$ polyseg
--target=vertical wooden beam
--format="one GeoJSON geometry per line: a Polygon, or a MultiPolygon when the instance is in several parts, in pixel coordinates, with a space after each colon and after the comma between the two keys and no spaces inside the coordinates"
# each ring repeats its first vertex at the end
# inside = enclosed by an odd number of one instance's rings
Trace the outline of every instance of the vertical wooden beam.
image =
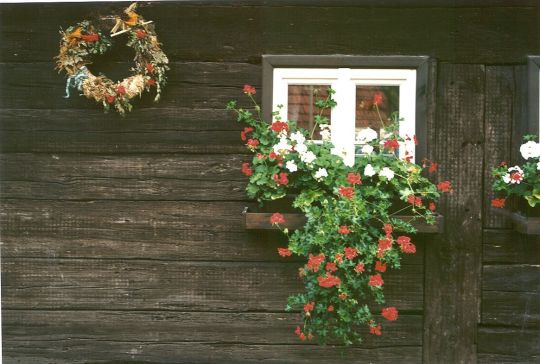
{"type": "Polygon", "coordinates": [[[425,318],[424,325],[424,363],[476,363],[476,332],[479,319],[482,232],[482,203],[484,127],[485,70],[482,65],[443,64],[438,67],[436,116],[429,133],[432,157],[440,163],[440,169],[437,175],[439,180],[451,180],[455,188],[454,192],[443,197],[440,208],[448,222],[445,226],[445,235],[426,244],[425,318]]]}

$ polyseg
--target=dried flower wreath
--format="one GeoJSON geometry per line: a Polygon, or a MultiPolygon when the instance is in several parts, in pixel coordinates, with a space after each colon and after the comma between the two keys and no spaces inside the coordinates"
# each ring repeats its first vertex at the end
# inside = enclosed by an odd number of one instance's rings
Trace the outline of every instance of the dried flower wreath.
{"type": "Polygon", "coordinates": [[[162,90],[166,83],[166,72],[169,68],[167,57],[161,48],[151,21],[146,21],[135,12],[136,2],[124,10],[123,16],[111,16],[103,19],[114,19],[116,22],[109,35],[105,35],[102,29],[86,20],[69,27],[65,31],[61,31],[60,52],[56,58],[57,64],[56,68],[60,71],[64,70],[68,76],[66,84],[66,99],[70,96],[70,88],[75,88],[88,98],[102,104],[106,112],[112,107],[122,115],[132,110],[131,99],[136,96],[155,87],[157,92],[154,101],[159,101],[162,90]],[[133,74],[119,82],[115,82],[103,75],[96,76],[86,67],[92,63],[91,58],[104,53],[112,47],[111,38],[125,33],[128,37],[127,45],[135,50],[134,66],[131,70],[133,74]]]}

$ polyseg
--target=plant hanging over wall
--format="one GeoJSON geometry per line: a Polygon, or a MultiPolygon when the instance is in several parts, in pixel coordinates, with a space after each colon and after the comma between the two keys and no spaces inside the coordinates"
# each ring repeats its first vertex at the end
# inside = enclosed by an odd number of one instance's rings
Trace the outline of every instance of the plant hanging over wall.
{"type": "MultiPolygon", "coordinates": [[[[247,84],[243,91],[255,104],[255,113],[238,107],[232,100],[227,108],[235,111],[239,122],[248,124],[240,134],[248,149],[254,153],[253,161],[242,164],[242,172],[250,178],[247,188],[248,195],[261,203],[282,198],[288,194],[296,194],[293,205],[306,215],[307,220],[303,229],[292,232],[282,229],[289,239],[288,247],[278,248],[278,254],[284,258],[295,254],[306,258],[306,264],[298,270],[305,285],[305,292],[288,297],[287,310],[301,310],[304,324],[298,326],[295,332],[301,341],[316,339],[320,343],[335,342],[349,344],[360,342],[363,331],[381,336],[382,326],[372,309],[373,304],[385,305],[383,290],[387,270],[400,268],[401,255],[415,253],[416,247],[410,236],[416,231],[410,222],[420,219],[432,224],[440,192],[450,192],[451,184],[447,181],[434,184],[421,174],[424,168],[434,173],[437,163],[425,160],[422,167],[410,162],[410,158],[399,159],[396,152],[404,140],[398,133],[398,117],[380,134],[388,137],[381,140],[373,129],[364,129],[360,136],[365,143],[362,156],[357,156],[354,165],[348,166],[340,155],[336,155],[330,139],[329,119],[323,116],[323,111],[334,106],[333,90],[328,90],[328,97],[316,101],[316,105],[321,111],[314,119],[321,131],[322,143],[309,141],[312,132],[297,127],[295,121],[282,121],[278,112],[273,113],[275,121],[270,124],[261,119],[260,110],[253,97],[257,90],[247,84]],[[410,221],[404,221],[394,217],[398,214],[410,213],[410,221]]],[[[382,318],[392,321],[398,318],[398,308],[380,306],[382,318]]],[[[284,216],[277,212],[271,216],[271,223],[279,226],[285,223],[284,216]]],[[[373,102],[376,108],[381,97],[377,95],[373,102]]]]}
{"type": "Polygon", "coordinates": [[[109,35],[105,34],[103,29],[89,21],[85,20],[60,32],[61,37],[59,54],[56,58],[57,62],[57,69],[65,71],[68,75],[66,86],[66,98],[70,96],[69,89],[73,87],[82,92],[87,98],[92,99],[103,105],[105,112],[112,108],[122,115],[132,110],[131,99],[153,88],[157,89],[154,101],[159,101],[163,88],[166,83],[166,72],[168,68],[168,58],[162,50],[159,43],[151,21],[146,22],[142,17],[135,12],[136,2],[124,10],[124,17],[106,17],[117,20],[109,35]],[[96,76],[86,67],[92,64],[92,57],[104,54],[112,47],[112,37],[125,33],[127,37],[127,45],[135,50],[134,66],[131,70],[133,74],[119,82],[115,82],[103,75],[96,76]]]}
{"type": "Polygon", "coordinates": [[[522,156],[526,161],[524,164],[509,167],[506,162],[502,162],[499,166],[493,169],[492,173],[495,178],[493,185],[494,191],[501,192],[503,197],[494,198],[491,202],[492,206],[498,208],[504,208],[507,197],[513,195],[523,197],[532,208],[540,202],[540,144],[534,140],[538,137],[532,135],[528,135],[524,137],[524,144],[521,145],[520,152],[522,156]]]}

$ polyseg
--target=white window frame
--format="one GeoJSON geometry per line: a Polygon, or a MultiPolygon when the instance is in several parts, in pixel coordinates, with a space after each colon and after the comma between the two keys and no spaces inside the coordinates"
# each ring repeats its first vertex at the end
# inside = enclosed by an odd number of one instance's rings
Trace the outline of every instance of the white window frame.
{"type": "Polygon", "coordinates": [[[416,85],[417,71],[413,69],[341,68],[273,68],[272,110],[278,110],[278,105],[282,105],[280,113],[283,118],[287,117],[288,91],[288,85],[328,85],[337,92],[333,97],[338,104],[331,112],[331,124],[332,142],[337,149],[344,152],[346,162],[353,163],[355,156],[356,86],[399,86],[399,114],[400,118],[399,135],[408,141],[400,145],[399,154],[400,159],[410,155],[415,162],[415,147],[413,139],[416,128],[416,85]]]}

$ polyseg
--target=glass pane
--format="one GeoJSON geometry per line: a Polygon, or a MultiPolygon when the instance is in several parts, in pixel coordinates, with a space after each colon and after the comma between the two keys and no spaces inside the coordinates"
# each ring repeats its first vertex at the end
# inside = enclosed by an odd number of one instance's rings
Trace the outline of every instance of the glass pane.
{"type": "Polygon", "coordinates": [[[356,89],[356,114],[355,129],[357,137],[357,142],[359,142],[358,137],[359,132],[368,127],[376,131],[380,138],[383,125],[388,125],[391,121],[392,113],[399,111],[399,86],[363,86],[359,85],[356,89]]]}
{"type": "MultiPolygon", "coordinates": [[[[298,126],[307,130],[311,133],[315,125],[315,116],[319,114],[321,110],[315,106],[315,102],[322,99],[324,100],[328,95],[327,93],[328,85],[288,85],[288,112],[287,119],[297,121],[298,126]]],[[[319,127],[317,126],[313,135],[313,139],[320,140],[321,138],[319,127]]],[[[328,109],[321,114],[330,120],[331,111],[328,109]]]]}

